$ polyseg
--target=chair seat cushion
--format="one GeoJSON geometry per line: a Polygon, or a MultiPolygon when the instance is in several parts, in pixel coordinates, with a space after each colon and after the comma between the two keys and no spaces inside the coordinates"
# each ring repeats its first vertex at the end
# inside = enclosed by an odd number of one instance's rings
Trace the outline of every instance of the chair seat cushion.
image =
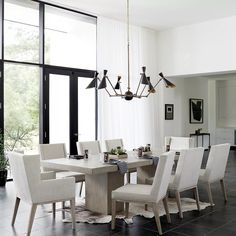
{"type": "Polygon", "coordinates": [[[151,202],[151,185],[137,184],[127,184],[113,191],[112,192],[112,199],[124,201],[135,202],[151,202]]]}
{"type": "Polygon", "coordinates": [[[60,171],[62,172],[57,172],[56,175],[57,178],[62,178],[73,177],[75,178],[75,182],[80,182],[85,181],[85,175],[81,173],[77,172],[67,171],[60,171]]]}

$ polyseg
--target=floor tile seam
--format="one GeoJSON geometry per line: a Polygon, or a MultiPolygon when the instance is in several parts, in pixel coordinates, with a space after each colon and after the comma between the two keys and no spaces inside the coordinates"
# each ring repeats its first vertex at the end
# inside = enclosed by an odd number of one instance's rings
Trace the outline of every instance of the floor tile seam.
{"type": "Polygon", "coordinates": [[[220,226],[215,228],[209,232],[208,231],[207,235],[212,233],[221,228],[222,228],[228,224],[231,223],[236,220],[236,218],[234,218],[234,219],[220,226]]]}
{"type": "MultiPolygon", "coordinates": [[[[172,228],[173,229],[168,230],[168,232],[173,231],[176,229],[177,229],[183,226],[196,220],[196,219],[192,219],[192,220],[187,221],[182,224],[172,228]]],[[[212,213],[212,212],[210,212],[202,216],[197,217],[197,219],[198,219],[203,218],[203,217],[208,215],[212,213]]],[[[212,211],[214,212],[216,211],[212,211]]]]}
{"type": "MultiPolygon", "coordinates": [[[[184,233],[176,231],[170,231],[175,233],[176,233],[180,235],[187,236],[191,236],[191,235],[184,233]]],[[[169,231],[165,231],[168,232],[169,232],[169,231]]]]}

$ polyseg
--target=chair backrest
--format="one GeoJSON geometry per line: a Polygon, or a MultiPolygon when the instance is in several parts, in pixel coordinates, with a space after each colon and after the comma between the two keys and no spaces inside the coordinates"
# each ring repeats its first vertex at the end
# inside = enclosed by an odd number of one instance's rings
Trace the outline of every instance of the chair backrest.
{"type": "Polygon", "coordinates": [[[113,139],[109,140],[105,140],[106,151],[108,152],[112,151],[110,150],[118,147],[124,148],[123,144],[123,140],[121,139],[113,139]]]}
{"type": "Polygon", "coordinates": [[[225,171],[229,154],[230,146],[229,142],[225,144],[213,145],[212,144],[210,151],[206,167],[206,170],[204,175],[204,179],[207,181],[212,182],[224,178],[225,171]]]}
{"type": "Polygon", "coordinates": [[[204,148],[203,147],[199,147],[197,148],[187,149],[180,152],[180,154],[176,170],[175,177],[173,183],[176,189],[181,191],[193,187],[197,186],[198,178],[199,178],[200,170],[204,152],[204,148]]]}
{"type": "Polygon", "coordinates": [[[90,154],[94,154],[95,155],[101,153],[101,151],[100,142],[98,141],[87,141],[85,142],[77,142],[76,144],[77,146],[77,150],[78,154],[84,155],[82,154],[84,154],[84,150],[88,150],[89,155],[90,154]]]}
{"type": "Polygon", "coordinates": [[[168,144],[170,146],[170,150],[176,151],[174,150],[180,150],[192,148],[194,147],[194,139],[189,137],[165,137],[165,148],[168,144]]]}
{"type": "MultiPolygon", "coordinates": [[[[39,152],[41,160],[55,159],[60,158],[65,158],[67,156],[66,151],[66,147],[64,143],[57,143],[55,144],[39,144],[39,152]]],[[[43,171],[54,171],[54,169],[50,168],[44,168],[43,166],[43,171]]]]}
{"type": "Polygon", "coordinates": [[[15,186],[17,197],[21,198],[20,199],[29,203],[33,203],[34,195],[37,191],[37,187],[39,186],[40,178],[40,160],[39,155],[25,155],[18,153],[14,152],[10,152],[8,155],[12,175],[15,186]]]}
{"type": "Polygon", "coordinates": [[[40,156],[42,160],[54,159],[61,158],[65,158],[67,156],[66,152],[66,148],[64,143],[58,143],[54,144],[39,144],[39,150],[40,156]]]}
{"type": "Polygon", "coordinates": [[[153,182],[151,191],[151,195],[154,201],[158,202],[161,199],[165,196],[167,191],[168,185],[170,181],[171,173],[174,162],[174,160],[175,152],[166,152],[161,155],[159,161],[158,166],[157,166],[153,182]]]}

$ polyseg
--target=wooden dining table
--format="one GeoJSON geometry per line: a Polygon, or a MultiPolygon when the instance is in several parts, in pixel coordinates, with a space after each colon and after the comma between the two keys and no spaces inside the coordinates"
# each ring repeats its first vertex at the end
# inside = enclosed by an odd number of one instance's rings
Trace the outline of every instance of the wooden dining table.
{"type": "MultiPolygon", "coordinates": [[[[85,174],[85,181],[86,185],[85,190],[85,196],[86,208],[91,211],[100,213],[105,214],[111,214],[111,192],[115,189],[123,185],[124,185],[124,175],[120,174],[117,165],[109,164],[103,162],[103,153],[98,155],[89,155],[87,159],[81,159],[79,160],[66,158],[62,158],[46,160],[42,160],[41,164],[43,167],[56,169],[61,170],[65,170],[83,173],[85,174]]],[[[126,162],[129,169],[137,168],[137,183],[144,183],[145,179],[154,175],[156,167],[153,163],[152,159],[137,158],[137,152],[128,152],[128,157],[121,160],[126,162]]],[[[117,211],[123,210],[123,204],[121,203],[117,205],[117,211]]]]}

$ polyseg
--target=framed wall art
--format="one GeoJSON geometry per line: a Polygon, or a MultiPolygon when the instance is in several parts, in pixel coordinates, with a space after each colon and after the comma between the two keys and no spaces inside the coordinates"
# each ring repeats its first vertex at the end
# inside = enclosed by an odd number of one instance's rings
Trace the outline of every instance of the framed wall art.
{"type": "Polygon", "coordinates": [[[199,123],[203,123],[203,110],[204,106],[203,99],[199,99],[191,98],[189,100],[189,107],[190,119],[190,123],[195,124],[199,123]]]}
{"type": "Polygon", "coordinates": [[[173,120],[174,118],[174,104],[165,104],[165,120],[173,120]]]}

